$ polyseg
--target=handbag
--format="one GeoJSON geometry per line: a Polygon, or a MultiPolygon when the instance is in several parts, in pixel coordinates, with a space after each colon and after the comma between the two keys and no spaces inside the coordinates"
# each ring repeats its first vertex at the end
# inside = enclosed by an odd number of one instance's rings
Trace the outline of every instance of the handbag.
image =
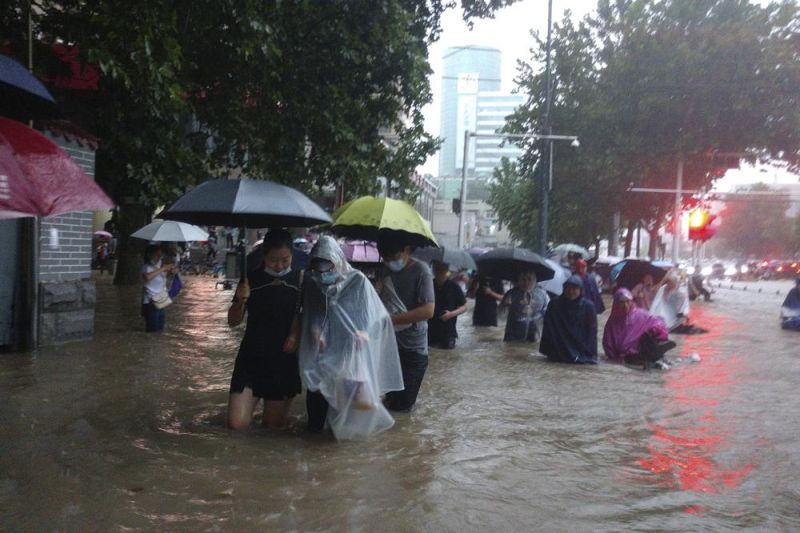
{"type": "Polygon", "coordinates": [[[156,309],[163,309],[173,303],[166,289],[154,295],[150,295],[150,301],[156,309]]]}

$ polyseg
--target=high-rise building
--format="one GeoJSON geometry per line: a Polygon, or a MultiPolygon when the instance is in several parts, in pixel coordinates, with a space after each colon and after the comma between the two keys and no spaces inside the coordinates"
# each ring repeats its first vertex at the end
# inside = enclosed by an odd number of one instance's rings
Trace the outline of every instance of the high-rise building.
{"type": "Polygon", "coordinates": [[[449,47],[444,53],[443,60],[441,123],[440,136],[444,139],[439,154],[439,177],[459,175],[463,154],[463,133],[465,129],[474,130],[477,107],[477,95],[479,91],[499,91],[501,87],[501,53],[499,49],[480,46],[449,47]]]}
{"type": "MultiPolygon", "coordinates": [[[[479,134],[493,134],[505,126],[506,118],[514,112],[516,108],[524,103],[524,96],[519,94],[510,94],[498,92],[479,92],[477,100],[476,127],[475,131],[479,134]]],[[[472,141],[474,145],[474,161],[472,165],[468,164],[468,172],[479,178],[484,177],[491,177],[495,167],[499,166],[501,159],[505,157],[514,160],[521,156],[521,150],[517,145],[510,143],[503,144],[502,138],[475,137],[472,141]]]]}
{"type": "MultiPolygon", "coordinates": [[[[460,176],[464,157],[464,130],[482,133],[494,133],[505,124],[504,119],[523,103],[523,96],[501,92],[501,52],[495,48],[480,46],[449,47],[444,55],[442,89],[441,134],[443,143],[439,153],[439,178],[460,176]]],[[[511,144],[501,146],[502,139],[478,138],[470,139],[467,152],[467,175],[478,177],[490,177],[494,168],[498,166],[503,155],[512,159],[520,156],[520,150],[511,144]]]]}

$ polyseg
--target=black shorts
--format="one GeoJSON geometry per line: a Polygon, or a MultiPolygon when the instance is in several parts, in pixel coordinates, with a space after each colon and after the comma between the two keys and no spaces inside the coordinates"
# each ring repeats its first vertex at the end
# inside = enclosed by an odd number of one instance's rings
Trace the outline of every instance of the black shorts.
{"type": "Polygon", "coordinates": [[[245,387],[250,387],[255,397],[270,401],[278,401],[290,399],[301,392],[301,385],[297,355],[293,354],[278,353],[259,357],[246,356],[241,354],[237,357],[230,385],[230,393],[242,393],[245,387]]]}

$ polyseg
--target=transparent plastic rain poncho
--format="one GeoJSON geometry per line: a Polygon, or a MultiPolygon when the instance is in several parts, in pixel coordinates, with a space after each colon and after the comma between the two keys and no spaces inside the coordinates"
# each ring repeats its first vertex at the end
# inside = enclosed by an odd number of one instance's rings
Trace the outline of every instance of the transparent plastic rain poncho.
{"type": "Polygon", "coordinates": [[[671,291],[668,284],[664,284],[658,290],[653,300],[649,310],[651,314],[662,317],[670,331],[683,323],[684,318],[689,316],[690,307],[688,296],[684,288],[680,287],[677,277],[672,274],[668,274],[671,278],[669,281],[676,286],[671,291]]]}
{"type": "Polygon", "coordinates": [[[335,284],[323,285],[318,274],[312,272],[305,291],[299,359],[303,382],[309,390],[321,392],[329,404],[327,419],[337,439],[358,439],[389,429],[395,422],[380,400],[383,393],[404,389],[398,350],[391,320],[383,304],[366,276],[349,265],[340,247],[332,237],[323,236],[311,252],[311,259],[320,258],[331,261],[339,275],[335,284]]]}

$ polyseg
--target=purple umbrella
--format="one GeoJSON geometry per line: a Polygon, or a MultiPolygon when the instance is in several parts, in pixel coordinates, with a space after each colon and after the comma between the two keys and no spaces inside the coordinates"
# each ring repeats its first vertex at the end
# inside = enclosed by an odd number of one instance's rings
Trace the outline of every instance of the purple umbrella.
{"type": "Polygon", "coordinates": [[[380,257],[375,243],[368,241],[349,241],[341,245],[343,251],[347,259],[352,263],[380,263],[380,257]]]}

